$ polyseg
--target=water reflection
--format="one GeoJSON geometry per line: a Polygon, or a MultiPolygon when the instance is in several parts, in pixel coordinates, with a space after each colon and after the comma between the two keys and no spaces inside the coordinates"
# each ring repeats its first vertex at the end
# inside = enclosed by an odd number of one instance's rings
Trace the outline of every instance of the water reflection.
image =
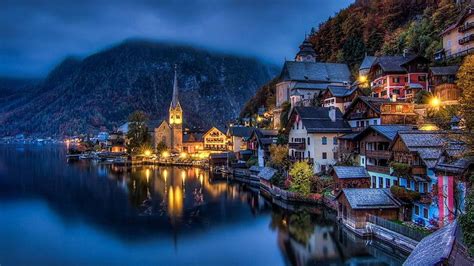
{"type": "MultiPolygon", "coordinates": [[[[279,208],[244,186],[210,179],[208,172],[198,168],[160,167],[156,166],[124,167],[107,165],[81,161],[74,164],[65,164],[64,147],[52,146],[26,146],[20,149],[10,146],[0,146],[0,204],[13,203],[12,207],[0,214],[0,234],[8,233],[13,245],[0,242],[0,257],[7,262],[18,262],[21,257],[19,252],[25,250],[22,227],[14,227],[23,220],[30,221],[29,215],[51,224],[47,229],[39,231],[38,239],[27,239],[32,242],[54,247],[62,254],[50,255],[58,261],[74,261],[83,257],[83,264],[98,264],[102,258],[119,257],[121,264],[145,264],[156,263],[158,256],[160,264],[189,264],[190,260],[200,264],[258,264],[317,265],[332,264],[377,265],[381,264],[400,265],[405,256],[378,242],[362,240],[334,224],[335,214],[323,208],[305,208],[290,212],[279,208]],[[56,244],[80,240],[79,246],[92,246],[102,234],[113,236],[101,241],[101,251],[91,254],[84,250],[68,253],[65,246],[56,244]],[[54,215],[38,210],[35,203],[24,202],[31,199],[47,203],[54,215]],[[63,233],[54,239],[48,237],[55,228],[63,233]],[[117,255],[119,247],[127,247],[127,256],[117,255]],[[60,230],[64,225],[67,230],[60,230]]],[[[51,258],[43,257],[34,259],[36,264],[50,264],[51,258]]]]}

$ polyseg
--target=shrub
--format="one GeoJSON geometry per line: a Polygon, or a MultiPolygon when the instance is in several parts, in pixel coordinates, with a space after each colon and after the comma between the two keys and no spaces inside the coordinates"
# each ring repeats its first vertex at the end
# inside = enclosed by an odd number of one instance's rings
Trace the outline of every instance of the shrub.
{"type": "Polygon", "coordinates": [[[404,187],[396,186],[392,186],[390,189],[391,193],[397,198],[404,201],[409,202],[413,202],[419,200],[420,200],[421,196],[418,192],[405,189],[404,187]]]}
{"type": "Polygon", "coordinates": [[[252,166],[254,166],[258,164],[258,158],[256,156],[252,156],[252,158],[251,156],[247,162],[246,161],[246,166],[250,168],[252,166]]]}
{"type": "Polygon", "coordinates": [[[290,191],[299,193],[305,196],[309,194],[311,190],[311,179],[313,175],[313,171],[310,165],[306,162],[298,162],[293,165],[290,171],[291,178],[290,180],[289,189],[290,191]]]}

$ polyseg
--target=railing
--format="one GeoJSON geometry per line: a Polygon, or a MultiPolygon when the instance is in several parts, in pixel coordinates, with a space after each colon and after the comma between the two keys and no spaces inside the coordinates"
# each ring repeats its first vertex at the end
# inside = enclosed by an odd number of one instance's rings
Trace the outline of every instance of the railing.
{"type": "Polygon", "coordinates": [[[366,168],[368,171],[381,173],[390,174],[390,167],[388,166],[383,166],[371,165],[367,165],[366,168]]]}
{"type": "Polygon", "coordinates": [[[372,215],[368,215],[366,221],[384,228],[402,235],[414,240],[419,241],[420,241],[425,237],[428,235],[425,232],[400,224],[387,220],[377,216],[372,215]]]}
{"type": "Polygon", "coordinates": [[[458,32],[464,32],[469,30],[473,28],[474,28],[474,22],[469,22],[463,25],[458,28],[458,32]]]}
{"type": "Polygon", "coordinates": [[[305,143],[303,142],[296,142],[298,143],[292,142],[294,143],[289,143],[289,147],[290,149],[303,150],[305,149],[305,143]]]}
{"type": "Polygon", "coordinates": [[[314,159],[312,158],[301,158],[290,156],[289,158],[292,163],[305,161],[306,162],[312,165],[313,163],[314,165],[314,159]]]}
{"type": "Polygon", "coordinates": [[[389,159],[391,155],[390,151],[384,150],[366,150],[365,152],[366,157],[374,158],[378,159],[377,158],[389,159]]]}
{"type": "Polygon", "coordinates": [[[459,39],[458,43],[461,45],[465,44],[474,40],[474,34],[472,34],[463,38],[459,39]]]}

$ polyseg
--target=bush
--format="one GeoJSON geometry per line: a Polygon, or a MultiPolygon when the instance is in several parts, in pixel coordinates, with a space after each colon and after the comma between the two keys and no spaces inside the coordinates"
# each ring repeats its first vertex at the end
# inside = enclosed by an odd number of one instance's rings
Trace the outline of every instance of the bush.
{"type": "Polygon", "coordinates": [[[310,165],[306,162],[298,162],[293,165],[290,171],[291,178],[289,186],[290,191],[299,193],[305,196],[309,194],[311,190],[311,179],[313,175],[313,171],[310,165]]]}
{"type": "Polygon", "coordinates": [[[394,172],[394,175],[398,177],[408,177],[410,174],[410,165],[405,163],[392,162],[390,165],[394,172]]]}
{"type": "Polygon", "coordinates": [[[466,212],[459,219],[460,223],[463,233],[464,242],[468,248],[471,256],[474,256],[474,191],[470,191],[466,200],[466,212]]]}
{"type": "Polygon", "coordinates": [[[246,166],[250,168],[252,166],[258,165],[258,158],[256,156],[252,156],[252,158],[251,156],[247,162],[246,161],[246,166]]]}
{"type": "Polygon", "coordinates": [[[404,187],[396,186],[392,186],[390,189],[391,193],[397,198],[404,201],[408,202],[412,202],[420,200],[421,196],[418,192],[405,189],[404,187]]]}

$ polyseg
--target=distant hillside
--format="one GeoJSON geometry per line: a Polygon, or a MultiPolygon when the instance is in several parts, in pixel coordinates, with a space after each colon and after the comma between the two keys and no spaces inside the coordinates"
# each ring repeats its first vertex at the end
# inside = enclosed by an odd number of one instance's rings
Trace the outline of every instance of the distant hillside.
{"type": "Polygon", "coordinates": [[[275,69],[254,59],[210,52],[188,46],[135,40],[126,42],[83,59],[68,58],[54,69],[42,83],[34,88],[34,93],[26,95],[19,94],[9,95],[12,104],[0,105],[0,135],[11,135],[19,133],[47,135],[58,135],[96,132],[102,128],[111,129],[126,121],[128,115],[135,110],[144,110],[152,120],[161,119],[166,116],[171,98],[174,63],[179,65],[179,76],[180,98],[184,111],[185,126],[206,127],[213,125],[222,125],[231,118],[237,117],[245,101],[253,95],[257,88],[269,80],[276,73],[275,69]]]}

